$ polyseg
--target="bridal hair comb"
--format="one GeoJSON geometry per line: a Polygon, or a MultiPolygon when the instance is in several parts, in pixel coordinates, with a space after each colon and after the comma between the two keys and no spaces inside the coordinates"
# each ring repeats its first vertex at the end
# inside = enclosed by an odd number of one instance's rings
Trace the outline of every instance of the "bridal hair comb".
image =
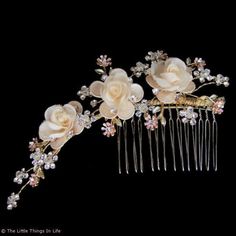
{"type": "Polygon", "coordinates": [[[33,166],[27,170],[23,168],[15,173],[14,182],[21,185],[26,181],[17,194],[13,193],[7,199],[7,210],[15,208],[22,192],[27,186],[36,187],[45,178],[44,171],[55,168],[59,153],[62,147],[74,136],[81,134],[83,130],[91,128],[94,122],[103,119],[101,130],[106,137],[117,136],[118,158],[118,172],[127,174],[131,172],[142,173],[147,170],[156,171],[178,170],[183,171],[207,171],[212,170],[217,171],[217,162],[218,130],[216,115],[223,112],[225,99],[214,94],[196,96],[195,92],[208,85],[229,86],[229,78],[220,74],[213,76],[207,68],[204,60],[200,58],[191,59],[187,58],[186,63],[178,58],[172,58],[162,51],[149,52],[145,58],[146,63],[137,62],[135,66],[131,68],[130,76],[122,69],[117,68],[111,69],[112,61],[106,55],[100,56],[97,60],[98,69],[95,70],[101,79],[93,82],[89,87],[83,85],[78,93],[80,100],[90,99],[90,108],[83,111],[83,107],[79,101],[72,101],[64,105],[54,105],[45,110],[45,119],[39,128],[39,139],[35,138],[29,143],[30,157],[33,166]],[[150,99],[144,97],[144,89],[137,83],[133,83],[136,78],[138,82],[147,82],[153,95],[150,99]],[[148,150],[149,155],[144,155],[143,148],[148,150]],[[170,156],[167,152],[167,147],[170,151],[170,156]]]}

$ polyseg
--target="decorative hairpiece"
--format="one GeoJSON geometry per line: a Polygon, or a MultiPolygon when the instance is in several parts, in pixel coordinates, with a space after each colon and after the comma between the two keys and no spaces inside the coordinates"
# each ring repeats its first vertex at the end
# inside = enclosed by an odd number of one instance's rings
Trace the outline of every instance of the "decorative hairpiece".
{"type": "Polygon", "coordinates": [[[59,153],[62,147],[74,136],[81,134],[84,129],[88,129],[98,120],[103,119],[101,130],[106,137],[117,136],[118,156],[118,170],[120,174],[124,171],[127,175],[131,171],[143,173],[147,169],[154,171],[167,170],[167,167],[173,170],[189,171],[193,169],[197,171],[210,170],[217,170],[217,143],[218,129],[215,115],[223,112],[225,99],[214,94],[197,96],[195,92],[208,85],[229,86],[229,78],[219,74],[215,76],[211,75],[210,70],[205,68],[206,64],[204,60],[200,58],[191,59],[187,58],[186,63],[178,58],[170,58],[163,51],[151,52],[145,57],[146,63],[138,62],[131,69],[131,76],[119,68],[111,69],[112,60],[105,55],[100,56],[97,60],[98,69],[95,70],[101,79],[94,82],[88,87],[83,85],[78,93],[80,100],[90,99],[91,109],[84,109],[80,102],[72,101],[64,105],[54,105],[45,110],[45,119],[39,128],[39,139],[35,138],[29,143],[30,157],[33,166],[28,169],[23,168],[15,173],[14,182],[21,185],[26,182],[17,193],[12,193],[7,199],[7,210],[15,208],[22,192],[27,186],[36,187],[45,178],[44,171],[55,168],[59,153]],[[153,95],[150,99],[144,97],[144,90],[142,86],[132,81],[137,78],[137,82],[146,81],[151,88],[153,95]],[[147,134],[149,156],[143,155],[144,138],[147,134]],[[167,140],[170,144],[172,157],[167,158],[166,149],[167,140]],[[128,144],[132,147],[132,154],[129,153],[128,144]],[[124,153],[124,161],[120,155],[124,153]],[[169,131],[167,136],[166,127],[169,131]]]}

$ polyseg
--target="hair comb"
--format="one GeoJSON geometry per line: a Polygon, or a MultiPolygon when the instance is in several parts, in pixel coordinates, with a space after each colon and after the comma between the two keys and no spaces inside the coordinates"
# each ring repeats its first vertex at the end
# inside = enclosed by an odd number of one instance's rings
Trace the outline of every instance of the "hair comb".
{"type": "Polygon", "coordinates": [[[13,181],[21,186],[19,191],[10,195],[7,200],[7,210],[15,208],[22,192],[27,187],[36,187],[45,176],[44,172],[50,169],[55,169],[59,153],[62,147],[73,137],[92,127],[93,123],[102,120],[101,129],[102,134],[107,137],[115,137],[117,144],[117,162],[119,174],[142,173],[149,171],[217,171],[218,127],[215,115],[222,114],[225,103],[225,99],[214,94],[210,95],[195,95],[202,87],[212,85],[229,87],[229,78],[219,74],[215,76],[211,75],[210,70],[206,68],[206,62],[201,58],[196,58],[192,61],[189,57],[185,62],[178,58],[170,57],[162,51],[148,52],[145,58],[146,63],[138,62],[131,69],[130,76],[121,68],[111,68],[112,60],[104,54],[97,59],[98,68],[94,71],[98,74],[99,79],[88,86],[82,86],[78,93],[80,100],[90,99],[89,108],[84,109],[79,101],[72,101],[64,105],[54,105],[45,110],[45,119],[39,127],[39,138],[34,138],[29,142],[30,158],[33,166],[28,169],[23,168],[16,173],[13,181]],[[149,85],[150,98],[144,96],[144,88],[140,84],[145,82],[149,85]]]}

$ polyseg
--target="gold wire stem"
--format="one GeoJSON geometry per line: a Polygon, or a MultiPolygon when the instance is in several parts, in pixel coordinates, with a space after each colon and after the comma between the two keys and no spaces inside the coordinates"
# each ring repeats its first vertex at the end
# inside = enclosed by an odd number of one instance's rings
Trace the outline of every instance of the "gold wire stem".
{"type": "Polygon", "coordinates": [[[27,173],[34,169],[34,167],[32,167],[25,172],[27,173]]]}
{"type": "Polygon", "coordinates": [[[26,187],[30,182],[29,180],[24,186],[21,186],[23,187],[19,190],[18,194],[20,195],[21,193],[26,187]]]}
{"type": "Polygon", "coordinates": [[[217,83],[213,82],[208,82],[210,83],[205,83],[200,86],[193,91],[193,93],[197,91],[203,87],[208,85],[215,84],[217,83]]]}
{"type": "Polygon", "coordinates": [[[49,147],[50,143],[50,141],[47,141],[45,144],[45,145],[42,150],[43,152],[49,147]]]}

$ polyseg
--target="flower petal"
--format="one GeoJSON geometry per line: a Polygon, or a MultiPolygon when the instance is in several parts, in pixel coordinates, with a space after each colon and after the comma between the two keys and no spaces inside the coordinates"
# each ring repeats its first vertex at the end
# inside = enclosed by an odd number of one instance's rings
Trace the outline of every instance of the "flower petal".
{"type": "Polygon", "coordinates": [[[108,106],[104,101],[100,106],[99,109],[100,112],[103,117],[109,119],[115,118],[117,116],[117,112],[112,112],[112,110],[111,112],[112,108],[108,106]]]}
{"type": "Polygon", "coordinates": [[[128,76],[126,72],[122,69],[118,68],[114,68],[116,69],[112,69],[109,74],[108,78],[106,79],[105,84],[108,81],[113,81],[113,80],[117,81],[121,80],[123,81],[127,81],[128,84],[128,76]]]}
{"type": "Polygon", "coordinates": [[[70,104],[65,104],[63,107],[69,117],[73,120],[76,118],[76,111],[74,107],[70,104]]]}
{"type": "Polygon", "coordinates": [[[117,114],[120,119],[125,120],[129,119],[134,115],[135,111],[134,105],[131,102],[127,101],[128,102],[123,102],[121,106],[120,106],[118,110],[118,114],[117,114]]]}
{"type": "Polygon", "coordinates": [[[46,110],[44,115],[46,120],[50,120],[51,118],[52,113],[56,110],[61,110],[62,108],[62,106],[60,105],[54,105],[48,108],[46,109],[48,110],[46,110]]]}
{"type": "Polygon", "coordinates": [[[190,83],[188,85],[182,92],[187,93],[191,93],[195,90],[196,86],[194,82],[192,81],[190,81],[190,83]]]}
{"type": "Polygon", "coordinates": [[[43,141],[48,141],[54,138],[57,138],[65,136],[66,130],[64,130],[60,127],[56,125],[51,122],[47,121],[45,121],[40,125],[39,130],[39,135],[40,139],[45,140],[43,141]]]}
{"type": "Polygon", "coordinates": [[[61,148],[67,141],[67,140],[66,136],[59,138],[54,141],[51,142],[50,145],[52,148],[52,149],[56,150],[61,148]]]}
{"type": "Polygon", "coordinates": [[[185,62],[178,58],[168,58],[165,62],[165,66],[167,67],[172,64],[173,64],[182,69],[182,70],[186,70],[187,67],[186,66],[185,62]]]}
{"type": "Polygon", "coordinates": [[[151,75],[150,75],[146,77],[146,82],[153,88],[160,88],[160,87],[156,82],[151,75]]]}
{"type": "Polygon", "coordinates": [[[81,133],[84,129],[85,128],[81,125],[80,125],[78,120],[76,120],[73,127],[73,131],[74,135],[77,135],[81,133]]]}
{"type": "Polygon", "coordinates": [[[184,90],[185,90],[185,89],[192,80],[193,79],[192,75],[185,71],[182,71],[178,73],[177,76],[179,76],[181,79],[181,83],[179,85],[178,91],[181,92],[184,90]]]}
{"type": "Polygon", "coordinates": [[[144,93],[143,89],[140,85],[135,83],[136,84],[132,84],[131,87],[131,96],[135,96],[136,100],[134,101],[137,102],[141,101],[144,95],[144,93]]]}
{"type": "Polygon", "coordinates": [[[175,92],[163,91],[163,90],[161,91],[156,95],[160,102],[167,103],[174,103],[176,98],[176,94],[175,92]]]}
{"type": "Polygon", "coordinates": [[[165,66],[163,61],[158,61],[160,62],[153,62],[151,66],[151,75],[153,75],[157,76],[164,72],[165,66]]]}
{"type": "Polygon", "coordinates": [[[72,105],[75,109],[78,114],[83,112],[83,108],[80,102],[76,101],[70,101],[68,104],[72,105]]]}
{"type": "Polygon", "coordinates": [[[153,76],[153,79],[159,86],[160,87],[163,89],[167,88],[166,89],[173,87],[172,86],[172,84],[167,80],[163,78],[159,77],[153,76]]]}
{"type": "Polygon", "coordinates": [[[95,97],[100,98],[101,96],[102,91],[104,86],[104,83],[100,81],[95,81],[90,85],[89,90],[90,88],[90,93],[95,97]]]}

